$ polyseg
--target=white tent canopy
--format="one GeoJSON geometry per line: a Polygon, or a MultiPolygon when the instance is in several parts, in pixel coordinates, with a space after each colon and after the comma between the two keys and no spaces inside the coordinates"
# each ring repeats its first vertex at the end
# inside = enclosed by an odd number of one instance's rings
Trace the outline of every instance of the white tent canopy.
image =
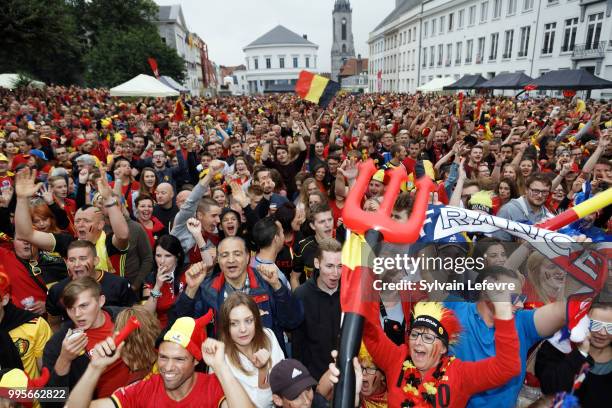
{"type": "MultiPolygon", "coordinates": [[[[0,87],[12,90],[14,89],[14,85],[19,79],[20,75],[15,73],[7,73],[5,74],[0,74],[0,87]]],[[[43,82],[32,80],[30,86],[41,88],[45,86],[43,82]]]]}
{"type": "Polygon", "coordinates": [[[444,87],[456,82],[454,78],[450,77],[440,78],[439,77],[433,79],[429,82],[419,87],[417,87],[417,91],[426,92],[437,92],[442,91],[444,87]]]}
{"type": "Polygon", "coordinates": [[[110,96],[136,97],[168,97],[179,96],[179,92],[165,85],[152,76],[141,74],[128,81],[115,87],[110,89],[110,96]]]}

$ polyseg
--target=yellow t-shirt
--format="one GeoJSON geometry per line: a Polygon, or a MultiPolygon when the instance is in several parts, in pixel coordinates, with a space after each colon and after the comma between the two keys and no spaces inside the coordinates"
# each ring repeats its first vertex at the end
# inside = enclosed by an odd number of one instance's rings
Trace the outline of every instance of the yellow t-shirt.
{"type": "Polygon", "coordinates": [[[18,351],[23,364],[25,373],[31,378],[38,378],[40,374],[37,364],[37,359],[42,358],[45,345],[50,338],[52,334],[50,327],[46,320],[41,317],[37,317],[29,321],[10,331],[9,334],[15,345],[18,351]]]}

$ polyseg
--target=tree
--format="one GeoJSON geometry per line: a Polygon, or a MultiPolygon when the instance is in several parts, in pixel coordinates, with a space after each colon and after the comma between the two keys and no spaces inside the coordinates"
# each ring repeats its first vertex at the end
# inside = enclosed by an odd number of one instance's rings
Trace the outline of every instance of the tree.
{"type": "Polygon", "coordinates": [[[64,0],[1,0],[0,5],[0,72],[26,72],[46,82],[54,82],[67,84],[78,82],[82,67],[80,59],[83,52],[83,48],[76,35],[76,26],[73,14],[64,0]]]}
{"type": "Polygon", "coordinates": [[[85,79],[88,86],[99,87],[110,87],[115,86],[141,73],[150,73],[150,68],[147,60],[150,56],[157,60],[160,73],[174,77],[177,81],[182,82],[185,76],[185,69],[184,60],[172,49],[163,43],[154,25],[149,24],[120,31],[113,29],[103,29],[97,36],[97,45],[91,48],[84,59],[87,69],[85,79]]]}

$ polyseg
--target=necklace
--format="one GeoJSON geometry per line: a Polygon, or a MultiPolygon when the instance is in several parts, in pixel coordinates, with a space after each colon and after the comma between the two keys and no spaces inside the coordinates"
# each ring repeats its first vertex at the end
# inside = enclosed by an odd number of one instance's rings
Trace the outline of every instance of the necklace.
{"type": "Polygon", "coordinates": [[[398,386],[401,386],[401,382],[405,377],[406,383],[402,388],[408,400],[408,406],[417,408],[435,406],[435,397],[438,391],[438,387],[441,382],[448,379],[445,374],[449,366],[454,361],[455,357],[443,356],[432,375],[435,381],[423,382],[421,373],[414,365],[410,357],[404,361],[402,371],[398,380],[398,386]]]}

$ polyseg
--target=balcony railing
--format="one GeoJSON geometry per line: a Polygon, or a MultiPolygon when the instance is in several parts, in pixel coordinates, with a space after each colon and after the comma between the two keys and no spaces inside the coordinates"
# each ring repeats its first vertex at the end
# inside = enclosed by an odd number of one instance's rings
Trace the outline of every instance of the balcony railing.
{"type": "Polygon", "coordinates": [[[576,44],[573,51],[572,56],[572,60],[589,59],[600,59],[604,58],[606,43],[604,40],[599,42],[595,42],[583,44],[576,44]]]}

